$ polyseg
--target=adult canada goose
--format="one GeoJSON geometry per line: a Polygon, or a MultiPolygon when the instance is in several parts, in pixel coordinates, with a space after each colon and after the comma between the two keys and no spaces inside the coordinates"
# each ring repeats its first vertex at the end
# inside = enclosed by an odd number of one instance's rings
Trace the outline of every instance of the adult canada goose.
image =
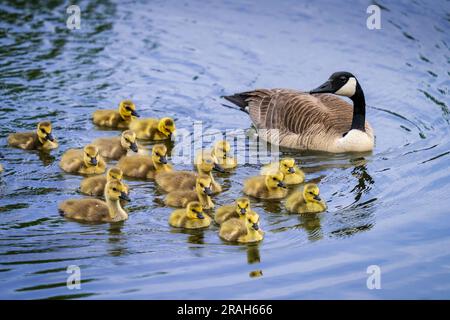
{"type": "Polygon", "coordinates": [[[81,199],[74,199],[63,201],[58,207],[60,214],[64,217],[81,221],[96,222],[116,222],[128,219],[128,213],[120,206],[120,200],[131,201],[127,195],[125,185],[116,179],[115,181],[111,181],[106,184],[104,193],[106,201],[102,201],[98,199],[89,198],[81,199]]]}
{"type": "Polygon", "coordinates": [[[140,149],[136,141],[136,135],[132,130],[127,130],[122,132],[121,136],[113,137],[107,137],[95,139],[92,143],[94,145],[99,149],[99,153],[102,157],[113,160],[118,160],[124,156],[129,155],[143,154],[145,151],[142,149],[140,149]]]}
{"type": "Polygon", "coordinates": [[[93,123],[101,127],[106,127],[118,129],[128,129],[130,123],[134,117],[139,117],[138,113],[137,115],[135,104],[129,100],[122,100],[119,105],[118,110],[97,110],[92,114],[93,119],[93,123]]]}
{"type": "Polygon", "coordinates": [[[322,85],[308,93],[289,89],[261,89],[239,93],[224,98],[240,107],[244,111],[248,113],[256,128],[260,137],[264,140],[285,147],[303,150],[315,150],[335,153],[346,152],[361,152],[373,150],[374,144],[374,133],[369,123],[365,121],[365,100],[363,91],[355,76],[348,72],[336,72],[322,85]],[[353,107],[348,103],[335,95],[348,96],[353,102],[353,107]]]}
{"type": "Polygon", "coordinates": [[[36,131],[32,132],[27,132],[13,133],[8,136],[8,143],[10,146],[19,148],[27,150],[49,150],[54,149],[58,147],[58,143],[52,134],[52,127],[51,122],[45,121],[38,123],[36,131]]]}

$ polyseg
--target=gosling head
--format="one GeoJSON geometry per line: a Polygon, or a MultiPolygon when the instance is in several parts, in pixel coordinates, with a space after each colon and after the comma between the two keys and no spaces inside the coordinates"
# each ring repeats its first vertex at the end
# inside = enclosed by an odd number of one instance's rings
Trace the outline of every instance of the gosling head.
{"type": "Polygon", "coordinates": [[[333,73],[327,81],[320,86],[315,89],[310,91],[310,94],[317,93],[333,93],[337,95],[345,96],[351,98],[354,96],[357,91],[361,89],[357,80],[355,76],[349,72],[345,72],[341,71],[342,72],[337,72],[333,73]]]}
{"type": "Polygon", "coordinates": [[[225,172],[225,171],[217,162],[215,158],[210,154],[206,152],[202,152],[200,156],[197,159],[197,167],[198,171],[203,172],[201,173],[209,174],[213,169],[219,172],[225,172]]]}
{"type": "Polygon", "coordinates": [[[237,212],[239,216],[245,216],[250,210],[250,202],[248,198],[244,197],[240,198],[239,197],[236,201],[236,212],[237,212]]]}
{"type": "Polygon", "coordinates": [[[216,157],[223,158],[225,159],[230,151],[231,149],[231,147],[228,141],[224,140],[223,140],[216,142],[214,146],[214,154],[216,157]]]}
{"type": "Polygon", "coordinates": [[[203,208],[200,202],[196,201],[195,201],[188,203],[186,210],[188,219],[204,219],[203,208]]]}
{"type": "Polygon", "coordinates": [[[257,231],[260,229],[259,226],[259,216],[256,214],[249,214],[251,215],[247,215],[247,218],[248,224],[252,230],[257,231]]]}
{"type": "Polygon", "coordinates": [[[99,153],[98,148],[94,145],[88,145],[83,148],[84,153],[84,157],[83,155],[85,165],[88,167],[93,166],[97,166],[99,161],[99,153]]]}
{"type": "Polygon", "coordinates": [[[152,151],[152,160],[154,163],[161,164],[163,165],[168,163],[167,156],[167,148],[165,145],[161,144],[157,144],[153,146],[152,151]]]}
{"type": "Polygon", "coordinates": [[[278,172],[271,174],[267,175],[265,180],[266,184],[266,185],[269,189],[286,188],[287,188],[286,184],[283,182],[284,178],[284,174],[282,172],[278,171],[278,172]]]}
{"type": "Polygon", "coordinates": [[[210,177],[206,175],[199,175],[196,180],[196,190],[199,192],[208,196],[212,196],[213,195],[212,188],[212,181],[210,177]]]}
{"type": "Polygon", "coordinates": [[[52,134],[52,126],[50,122],[46,121],[44,122],[39,122],[37,126],[37,134],[41,142],[51,141],[52,143],[54,140],[54,138],[52,134]]]}
{"type": "Polygon", "coordinates": [[[176,129],[174,121],[172,118],[165,117],[165,118],[160,119],[158,123],[158,131],[160,132],[169,138],[171,138],[172,134],[174,133],[176,129]]]}
{"type": "Polygon", "coordinates": [[[125,130],[121,135],[121,144],[123,148],[132,150],[134,152],[138,152],[138,146],[136,142],[136,135],[134,131],[130,130],[125,130]]]}
{"type": "Polygon", "coordinates": [[[130,119],[133,117],[139,117],[138,113],[136,111],[136,107],[134,103],[130,100],[124,100],[119,103],[119,113],[123,119],[130,119]]]}
{"type": "Polygon", "coordinates": [[[320,191],[317,185],[315,184],[308,184],[304,186],[303,195],[303,196],[307,203],[308,202],[321,202],[322,200],[319,195],[320,193],[320,191]]]}
{"type": "Polygon", "coordinates": [[[124,200],[130,202],[131,200],[126,193],[126,189],[125,185],[121,182],[117,180],[113,181],[111,181],[106,184],[105,189],[105,198],[109,200],[114,201],[124,200]]]}
{"type": "Polygon", "coordinates": [[[121,181],[123,177],[123,173],[121,169],[116,167],[115,167],[108,169],[106,177],[107,177],[107,181],[112,181],[117,180],[121,181]]]}
{"type": "Polygon", "coordinates": [[[285,158],[280,161],[279,168],[281,172],[285,175],[293,174],[296,172],[295,165],[295,160],[291,158],[285,158]]]}

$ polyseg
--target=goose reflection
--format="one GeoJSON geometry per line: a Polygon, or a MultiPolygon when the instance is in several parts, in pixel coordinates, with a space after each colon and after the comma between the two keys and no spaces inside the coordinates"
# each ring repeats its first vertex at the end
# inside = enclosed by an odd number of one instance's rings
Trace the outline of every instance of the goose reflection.
{"type": "Polygon", "coordinates": [[[114,257],[122,256],[128,252],[127,248],[124,244],[124,239],[122,229],[125,223],[125,221],[122,221],[118,222],[109,224],[108,231],[109,235],[108,240],[109,245],[110,243],[110,247],[108,249],[108,254],[114,257]]]}

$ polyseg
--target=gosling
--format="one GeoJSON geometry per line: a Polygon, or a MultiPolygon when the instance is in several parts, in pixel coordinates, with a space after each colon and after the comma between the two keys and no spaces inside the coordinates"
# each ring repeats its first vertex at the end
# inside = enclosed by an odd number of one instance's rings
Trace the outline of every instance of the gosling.
{"type": "Polygon", "coordinates": [[[317,185],[312,183],[304,185],[303,191],[297,191],[293,193],[287,198],[285,206],[286,206],[287,210],[293,213],[297,213],[301,214],[306,213],[319,213],[325,211],[327,207],[326,203],[321,199],[320,195],[320,191],[317,185]]]}
{"type": "Polygon", "coordinates": [[[166,118],[158,119],[150,118],[133,120],[130,124],[129,128],[135,132],[138,139],[157,141],[171,139],[172,135],[176,129],[174,121],[172,118],[164,117],[166,118]]]}
{"type": "Polygon", "coordinates": [[[96,146],[99,150],[99,154],[104,158],[111,160],[117,160],[127,155],[131,155],[139,153],[143,153],[142,149],[140,150],[138,145],[136,141],[136,135],[132,130],[127,130],[122,133],[120,137],[100,138],[93,141],[92,144],[96,146]]]}
{"type": "Polygon", "coordinates": [[[196,180],[196,185],[194,190],[178,190],[168,193],[165,199],[165,204],[172,207],[186,207],[189,202],[195,201],[199,201],[203,208],[204,209],[214,209],[214,204],[211,198],[212,194],[212,183],[210,177],[205,175],[199,175],[196,180]]]}
{"type": "Polygon", "coordinates": [[[219,234],[220,238],[227,241],[232,242],[247,243],[258,242],[262,240],[264,236],[264,232],[260,229],[259,224],[259,216],[252,214],[246,214],[239,218],[233,218],[222,223],[220,227],[219,234]]]}
{"type": "Polygon", "coordinates": [[[194,201],[189,203],[185,209],[178,209],[172,212],[169,218],[169,224],[174,227],[180,228],[191,229],[207,228],[210,224],[211,220],[208,216],[203,213],[203,208],[199,201],[194,201]]]}
{"type": "Polygon", "coordinates": [[[129,197],[126,194],[126,187],[119,181],[111,181],[106,184],[105,191],[105,197],[106,201],[102,201],[98,199],[74,199],[63,201],[59,206],[60,213],[63,217],[80,221],[91,222],[116,222],[128,219],[128,213],[120,206],[120,200],[131,201],[129,197]]]}
{"type": "MultiPolygon", "coordinates": [[[[107,182],[114,181],[118,181],[122,182],[123,174],[122,170],[116,167],[108,169],[106,175],[99,175],[83,179],[80,185],[80,189],[81,193],[92,196],[96,196],[96,197],[104,195],[104,190],[107,182]]],[[[124,184],[127,190],[126,194],[128,194],[128,185],[124,184]]]]}
{"type": "Polygon", "coordinates": [[[63,155],[59,164],[62,170],[69,173],[76,173],[89,175],[90,174],[101,174],[105,172],[106,166],[104,161],[99,154],[98,148],[93,145],[88,145],[81,149],[70,149],[66,151],[63,155]]]}
{"type": "MultiPolygon", "coordinates": [[[[231,147],[228,141],[224,140],[219,140],[221,141],[216,142],[213,147],[209,152],[216,162],[218,164],[224,169],[226,170],[233,169],[237,167],[237,158],[231,155],[230,154],[231,147]]],[[[197,156],[201,155],[201,153],[197,156]]]]}
{"type": "Polygon", "coordinates": [[[220,225],[224,222],[233,218],[240,218],[245,217],[246,214],[250,214],[259,215],[250,208],[250,200],[245,197],[241,197],[236,200],[234,204],[226,205],[219,208],[216,211],[214,219],[216,223],[220,225]]]}
{"type": "Polygon", "coordinates": [[[44,122],[39,122],[37,126],[37,130],[33,132],[12,133],[8,136],[7,141],[10,146],[27,150],[45,150],[45,151],[57,148],[58,144],[57,140],[53,137],[52,132],[52,126],[50,122],[46,121],[44,122]]]}
{"type": "Polygon", "coordinates": [[[154,179],[156,175],[161,173],[168,172],[172,171],[172,166],[168,164],[167,155],[167,149],[165,145],[161,144],[153,145],[151,156],[145,155],[138,155],[128,156],[122,157],[119,161],[117,165],[123,172],[124,176],[140,179],[144,179],[149,180],[154,179]]]}
{"type": "Polygon", "coordinates": [[[118,110],[97,110],[92,114],[93,119],[93,123],[101,127],[106,127],[116,129],[128,129],[131,121],[136,117],[140,117],[136,111],[136,106],[132,101],[128,100],[124,100],[119,103],[118,110]]]}
{"type": "Polygon", "coordinates": [[[212,192],[215,194],[222,192],[222,187],[214,179],[212,172],[213,169],[221,172],[225,172],[214,160],[211,155],[205,155],[200,158],[196,165],[197,169],[197,173],[190,171],[180,171],[166,172],[160,173],[156,176],[155,181],[163,190],[167,192],[171,192],[177,190],[191,190],[195,188],[196,183],[196,179],[198,175],[206,175],[210,177],[212,182],[212,192]]]}
{"type": "Polygon", "coordinates": [[[284,178],[283,182],[287,185],[294,185],[298,184],[303,183],[305,179],[305,175],[303,171],[297,167],[294,159],[290,158],[285,158],[278,162],[268,164],[261,169],[261,174],[266,175],[278,171],[282,172],[284,174],[284,178]]]}
{"type": "Polygon", "coordinates": [[[252,196],[256,198],[265,199],[280,199],[286,197],[288,191],[286,186],[284,182],[283,183],[284,175],[280,172],[275,173],[264,176],[259,176],[250,178],[245,181],[243,190],[246,195],[252,196]]]}

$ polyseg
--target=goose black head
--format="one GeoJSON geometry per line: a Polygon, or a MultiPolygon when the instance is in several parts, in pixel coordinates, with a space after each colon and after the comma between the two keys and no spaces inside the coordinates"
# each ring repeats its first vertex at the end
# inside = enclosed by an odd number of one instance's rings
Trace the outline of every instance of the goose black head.
{"type": "Polygon", "coordinates": [[[345,96],[351,98],[355,95],[358,86],[358,82],[355,76],[348,72],[342,71],[333,73],[327,81],[320,86],[310,91],[310,94],[319,93],[332,93],[338,95],[345,96]]]}

